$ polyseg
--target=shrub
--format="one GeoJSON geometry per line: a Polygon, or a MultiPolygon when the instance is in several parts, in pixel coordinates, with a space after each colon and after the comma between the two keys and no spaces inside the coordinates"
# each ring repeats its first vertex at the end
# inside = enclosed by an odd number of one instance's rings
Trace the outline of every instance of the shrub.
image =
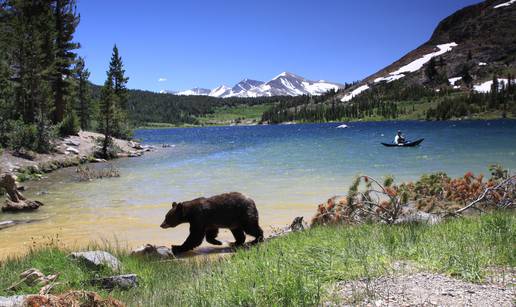
{"type": "Polygon", "coordinates": [[[12,129],[8,136],[8,146],[15,151],[19,151],[23,149],[37,150],[38,144],[37,140],[38,138],[38,130],[35,124],[25,124],[20,121],[13,121],[11,127],[12,129]]]}
{"type": "Polygon", "coordinates": [[[66,115],[62,122],[60,123],[59,128],[59,135],[65,137],[63,136],[73,135],[77,135],[80,130],[80,123],[78,117],[75,113],[76,112],[71,112],[67,115],[66,115]]]}

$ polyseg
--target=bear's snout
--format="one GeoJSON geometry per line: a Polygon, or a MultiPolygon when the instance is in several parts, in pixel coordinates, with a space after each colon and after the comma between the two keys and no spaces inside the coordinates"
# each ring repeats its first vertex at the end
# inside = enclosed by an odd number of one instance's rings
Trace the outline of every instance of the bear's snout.
{"type": "Polygon", "coordinates": [[[163,222],[160,226],[160,227],[166,229],[164,228],[169,228],[170,226],[165,222],[163,222]]]}

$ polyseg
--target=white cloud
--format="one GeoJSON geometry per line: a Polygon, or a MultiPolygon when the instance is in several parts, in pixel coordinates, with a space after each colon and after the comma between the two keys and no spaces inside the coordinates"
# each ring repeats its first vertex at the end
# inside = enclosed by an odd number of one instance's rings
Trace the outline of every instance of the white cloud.
{"type": "Polygon", "coordinates": [[[158,79],[158,82],[163,82],[167,81],[167,78],[162,77],[158,79]]]}

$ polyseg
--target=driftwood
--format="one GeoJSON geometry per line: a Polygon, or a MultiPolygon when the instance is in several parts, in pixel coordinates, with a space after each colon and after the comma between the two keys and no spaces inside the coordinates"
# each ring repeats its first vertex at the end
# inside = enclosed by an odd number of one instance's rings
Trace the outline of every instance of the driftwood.
{"type": "Polygon", "coordinates": [[[495,192],[502,197],[497,202],[497,206],[503,209],[513,207],[515,200],[514,198],[516,193],[516,176],[513,176],[506,179],[497,185],[493,187],[488,188],[475,200],[464,207],[455,211],[454,214],[460,214],[469,209],[473,208],[478,209],[476,206],[481,203],[488,200],[492,197],[495,192]]]}
{"type": "Polygon", "coordinates": [[[43,203],[26,199],[20,192],[17,185],[15,177],[11,174],[5,173],[0,175],[0,188],[3,188],[7,194],[7,198],[4,205],[1,209],[5,212],[32,211],[39,208],[43,203]]]}

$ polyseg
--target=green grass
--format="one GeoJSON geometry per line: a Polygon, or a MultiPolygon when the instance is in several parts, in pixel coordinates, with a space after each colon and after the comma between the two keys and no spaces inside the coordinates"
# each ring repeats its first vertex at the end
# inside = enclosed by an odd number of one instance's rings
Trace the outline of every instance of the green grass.
{"type": "Polygon", "coordinates": [[[250,106],[246,105],[241,105],[233,107],[220,107],[216,108],[214,114],[209,114],[205,116],[197,118],[201,124],[206,125],[225,125],[239,123],[244,122],[253,123],[257,123],[261,120],[262,114],[272,106],[271,104],[259,104],[250,106]]]}
{"type": "MultiPolygon", "coordinates": [[[[516,217],[513,213],[501,212],[474,218],[459,218],[434,226],[410,224],[393,226],[381,225],[371,225],[332,227],[319,227],[270,241],[247,250],[239,250],[234,256],[219,260],[205,261],[174,261],[160,262],[155,260],[131,258],[124,250],[113,250],[123,263],[123,272],[138,274],[141,280],[140,287],[127,291],[114,290],[111,295],[133,306],[208,305],[222,306],[245,305],[271,306],[286,305],[317,305],[332,298],[329,289],[338,281],[377,276],[390,272],[392,261],[409,260],[426,270],[440,272],[473,282],[482,282],[487,266],[516,266],[516,217]]],[[[112,273],[106,270],[98,272],[90,270],[66,257],[67,252],[54,248],[45,248],[33,252],[25,257],[5,261],[0,268],[0,296],[15,294],[4,290],[16,280],[19,273],[28,268],[35,267],[47,274],[61,272],[59,280],[64,283],[59,290],[74,288],[84,288],[100,291],[82,282],[93,277],[112,273]]],[[[23,288],[18,293],[33,293],[37,289],[23,288]]]]}

